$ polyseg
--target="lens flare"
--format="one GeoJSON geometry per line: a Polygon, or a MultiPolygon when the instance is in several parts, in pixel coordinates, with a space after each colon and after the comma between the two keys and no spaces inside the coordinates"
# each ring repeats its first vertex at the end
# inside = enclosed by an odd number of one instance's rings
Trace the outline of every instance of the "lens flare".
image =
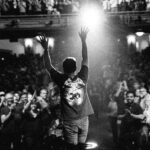
{"type": "Polygon", "coordinates": [[[127,38],[128,45],[132,44],[136,44],[136,36],[134,35],[128,35],[127,38]]]}
{"type": "Polygon", "coordinates": [[[48,38],[48,46],[52,48],[54,47],[54,38],[48,38]]]}
{"type": "Polygon", "coordinates": [[[103,21],[104,23],[104,14],[99,7],[91,5],[86,5],[88,6],[83,6],[85,7],[81,8],[79,18],[81,26],[85,26],[89,28],[89,29],[93,29],[98,27],[103,21]]]}
{"type": "Polygon", "coordinates": [[[137,34],[136,35],[140,37],[144,35],[144,32],[140,31],[139,31],[135,33],[137,34]]]}
{"type": "Polygon", "coordinates": [[[33,40],[29,38],[28,38],[24,40],[25,47],[32,47],[33,45],[33,40]]]}
{"type": "Polygon", "coordinates": [[[94,149],[99,146],[98,145],[96,142],[95,142],[87,142],[86,145],[87,143],[86,149],[94,149]]]}

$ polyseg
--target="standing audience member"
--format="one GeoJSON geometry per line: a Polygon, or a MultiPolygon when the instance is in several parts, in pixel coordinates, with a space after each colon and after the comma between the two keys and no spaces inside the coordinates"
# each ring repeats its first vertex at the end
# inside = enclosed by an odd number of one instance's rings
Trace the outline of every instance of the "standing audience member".
{"type": "Polygon", "coordinates": [[[138,119],[131,116],[133,115],[130,114],[141,115],[143,113],[142,109],[139,104],[135,103],[134,102],[134,97],[135,97],[133,92],[129,91],[126,94],[126,101],[127,99],[124,110],[124,115],[121,116],[121,120],[120,133],[119,137],[120,141],[121,148],[124,149],[132,149],[132,147],[133,141],[135,145],[137,149],[138,147],[138,140],[139,132],[141,128],[141,120],[138,119]]]}
{"type": "Polygon", "coordinates": [[[14,113],[14,106],[15,108],[13,101],[13,94],[11,93],[6,93],[5,97],[6,103],[7,101],[6,106],[2,107],[1,112],[1,119],[2,127],[0,137],[0,147],[1,147],[0,149],[5,150],[10,150],[10,149],[13,143],[13,146],[15,146],[15,130],[14,113]]]}
{"type": "Polygon", "coordinates": [[[27,94],[26,99],[26,104],[24,106],[24,111],[23,109],[24,116],[23,133],[23,148],[26,150],[31,150],[35,149],[40,150],[42,145],[42,141],[40,121],[40,108],[39,110],[38,105],[33,96],[29,94],[27,94]]]}

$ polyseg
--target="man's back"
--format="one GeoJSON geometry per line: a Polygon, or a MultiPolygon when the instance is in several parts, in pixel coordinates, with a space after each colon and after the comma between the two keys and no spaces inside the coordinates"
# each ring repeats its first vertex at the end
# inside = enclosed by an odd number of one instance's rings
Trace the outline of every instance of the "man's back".
{"type": "Polygon", "coordinates": [[[93,110],[90,102],[88,97],[87,90],[88,69],[88,67],[83,65],[79,73],[72,78],[65,74],[62,74],[52,69],[50,73],[53,80],[59,85],[61,94],[61,102],[63,119],[66,120],[79,119],[88,115],[93,114],[93,110]]]}

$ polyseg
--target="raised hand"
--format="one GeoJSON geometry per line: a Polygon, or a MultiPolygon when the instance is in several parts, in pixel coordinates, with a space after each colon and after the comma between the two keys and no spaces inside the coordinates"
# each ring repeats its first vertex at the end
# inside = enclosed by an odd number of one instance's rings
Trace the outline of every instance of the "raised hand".
{"type": "Polygon", "coordinates": [[[48,38],[44,35],[46,34],[41,33],[38,35],[39,39],[37,41],[40,43],[45,50],[48,49],[48,38]]]}
{"type": "Polygon", "coordinates": [[[81,41],[85,41],[88,33],[89,31],[90,30],[86,27],[82,28],[81,27],[81,32],[80,30],[79,35],[81,39],[81,41]]]}

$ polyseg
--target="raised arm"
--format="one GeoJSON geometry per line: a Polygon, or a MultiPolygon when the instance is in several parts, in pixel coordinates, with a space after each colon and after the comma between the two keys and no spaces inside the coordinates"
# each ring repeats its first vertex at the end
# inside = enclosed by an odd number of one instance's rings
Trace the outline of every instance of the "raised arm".
{"type": "Polygon", "coordinates": [[[86,42],[87,34],[89,30],[86,28],[81,28],[81,31],[79,33],[80,39],[81,37],[82,47],[82,65],[84,65],[88,66],[88,57],[87,46],[86,42]]]}
{"type": "Polygon", "coordinates": [[[40,34],[39,36],[39,40],[38,41],[42,46],[44,50],[44,58],[43,56],[44,64],[45,66],[48,71],[49,73],[51,69],[54,68],[51,61],[51,57],[49,51],[48,42],[48,38],[45,38],[47,37],[43,34],[40,34]]]}

